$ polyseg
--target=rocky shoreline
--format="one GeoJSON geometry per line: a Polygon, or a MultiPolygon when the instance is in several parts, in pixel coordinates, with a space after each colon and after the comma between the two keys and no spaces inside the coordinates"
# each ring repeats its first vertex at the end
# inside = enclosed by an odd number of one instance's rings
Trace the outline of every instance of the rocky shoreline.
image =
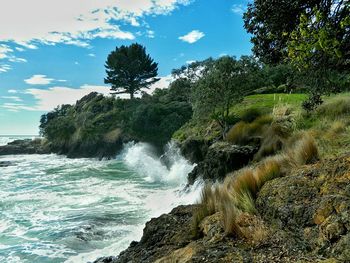
{"type": "Polygon", "coordinates": [[[207,217],[200,223],[200,235],[195,238],[192,234],[192,214],[196,209],[197,205],[180,206],[175,208],[168,214],[164,214],[157,218],[152,218],[145,226],[141,240],[132,242],[129,247],[118,256],[105,257],[97,259],[94,263],[161,262],[282,262],[350,262],[350,155],[337,158],[324,160],[312,165],[304,166],[293,171],[285,177],[275,179],[265,184],[259,193],[256,200],[257,211],[256,215],[244,214],[239,222],[241,228],[248,232],[251,238],[243,239],[226,235],[221,224],[221,217],[220,212],[207,217]]]}
{"type": "Polygon", "coordinates": [[[0,147],[0,156],[5,155],[30,154],[46,154],[55,153],[61,155],[65,155],[69,158],[95,158],[102,159],[104,158],[109,159],[114,157],[123,149],[123,144],[130,140],[123,140],[121,139],[114,142],[101,142],[97,144],[85,145],[76,145],[73,147],[64,148],[55,146],[54,144],[48,142],[46,139],[37,138],[33,140],[31,139],[16,140],[5,145],[0,147]]]}

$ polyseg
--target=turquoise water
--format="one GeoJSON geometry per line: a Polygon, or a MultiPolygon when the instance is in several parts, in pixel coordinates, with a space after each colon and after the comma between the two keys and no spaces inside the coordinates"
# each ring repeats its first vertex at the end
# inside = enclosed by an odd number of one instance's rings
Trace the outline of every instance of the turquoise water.
{"type": "Polygon", "coordinates": [[[194,168],[173,149],[169,153],[170,164],[167,168],[155,157],[151,153],[149,146],[142,144],[130,145],[114,160],[99,161],[92,159],[68,159],[62,156],[53,155],[30,155],[4,156],[0,157],[0,161],[10,161],[11,165],[0,169],[0,262],[85,262],[92,261],[101,256],[116,255],[122,250],[126,248],[131,241],[140,239],[145,222],[153,217],[169,211],[178,204],[193,203],[198,196],[199,186],[184,192],[186,174],[194,168]]]}

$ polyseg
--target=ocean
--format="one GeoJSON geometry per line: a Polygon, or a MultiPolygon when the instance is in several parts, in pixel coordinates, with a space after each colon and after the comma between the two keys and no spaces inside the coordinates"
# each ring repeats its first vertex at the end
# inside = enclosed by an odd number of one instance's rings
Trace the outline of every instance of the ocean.
{"type": "MultiPolygon", "coordinates": [[[[0,262],[29,262],[41,263],[72,262],[76,263],[92,261],[101,256],[116,255],[127,247],[131,241],[140,239],[145,222],[152,218],[168,212],[177,205],[195,203],[199,197],[201,183],[197,183],[191,188],[185,188],[188,173],[195,167],[182,157],[174,144],[169,144],[165,155],[168,162],[167,167],[154,155],[151,147],[144,143],[130,143],[124,146],[124,151],[113,160],[79,159],[71,159],[53,154],[47,155],[16,155],[0,156],[0,161],[10,161],[12,165],[0,168],[0,262]]],[[[1,143],[11,141],[15,137],[0,138],[1,143]]]]}

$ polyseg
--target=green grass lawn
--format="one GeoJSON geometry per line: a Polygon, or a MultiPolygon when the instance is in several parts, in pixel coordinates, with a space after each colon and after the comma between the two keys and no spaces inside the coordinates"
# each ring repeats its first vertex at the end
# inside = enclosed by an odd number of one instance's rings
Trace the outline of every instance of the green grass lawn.
{"type": "Polygon", "coordinates": [[[302,102],[307,99],[307,95],[303,94],[285,94],[279,93],[281,94],[263,94],[253,95],[245,97],[242,102],[233,106],[230,111],[234,114],[240,115],[240,114],[248,109],[254,108],[266,110],[267,112],[271,112],[275,106],[287,104],[293,108],[300,108],[302,102]]]}

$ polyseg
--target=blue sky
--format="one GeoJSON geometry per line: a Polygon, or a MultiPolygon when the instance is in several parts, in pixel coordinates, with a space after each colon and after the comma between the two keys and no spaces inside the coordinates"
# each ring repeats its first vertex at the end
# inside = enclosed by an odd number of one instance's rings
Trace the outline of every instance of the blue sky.
{"type": "Polygon", "coordinates": [[[155,86],[164,88],[169,84],[171,70],[195,60],[200,60],[210,57],[218,57],[225,54],[238,56],[251,54],[250,36],[243,29],[242,13],[247,4],[247,0],[137,0],[133,1],[127,0],[50,0],[2,0],[0,4],[0,24],[5,26],[0,27],[0,134],[37,134],[40,115],[63,103],[73,103],[82,96],[92,91],[108,94],[110,88],[102,82],[105,76],[104,63],[109,52],[117,46],[126,45],[137,42],[146,46],[147,51],[159,65],[159,75],[163,78],[155,86]],[[22,7],[19,11],[18,6],[22,7]]]}

